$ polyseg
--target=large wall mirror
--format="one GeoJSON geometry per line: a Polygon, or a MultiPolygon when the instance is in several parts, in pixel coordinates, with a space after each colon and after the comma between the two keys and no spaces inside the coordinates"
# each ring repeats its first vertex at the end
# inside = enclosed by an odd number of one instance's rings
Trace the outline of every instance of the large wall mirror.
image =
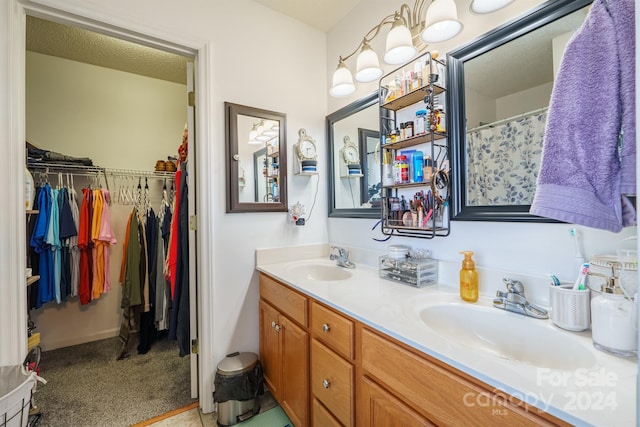
{"type": "Polygon", "coordinates": [[[381,183],[379,157],[379,112],[377,91],[369,95],[346,106],[327,116],[328,153],[330,161],[328,185],[329,185],[329,217],[368,218],[380,218],[380,187],[381,183]],[[348,143],[357,147],[361,169],[361,173],[350,174],[347,164],[348,158],[345,154],[345,148],[348,143]]]}
{"type": "Polygon", "coordinates": [[[447,55],[448,71],[449,138],[451,146],[453,178],[453,199],[452,220],[513,221],[557,222],[528,214],[535,192],[535,187],[540,161],[546,116],[555,76],[567,42],[586,17],[591,0],[557,0],[546,2],[526,15],[492,31],[447,55]]]}
{"type": "Polygon", "coordinates": [[[227,212],[284,212],[288,211],[286,184],[286,114],[225,102],[227,185],[227,212]]]}

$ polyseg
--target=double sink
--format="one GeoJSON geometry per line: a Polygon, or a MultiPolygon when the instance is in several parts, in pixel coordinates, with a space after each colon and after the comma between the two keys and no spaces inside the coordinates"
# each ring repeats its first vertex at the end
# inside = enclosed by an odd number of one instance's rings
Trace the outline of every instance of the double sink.
{"type": "MultiPolygon", "coordinates": [[[[494,308],[489,298],[481,298],[477,304],[471,304],[457,301],[449,296],[442,298],[431,296],[420,302],[413,301],[411,309],[417,314],[420,321],[436,334],[451,342],[470,349],[478,350],[499,358],[510,360],[540,368],[559,369],[566,370],[592,367],[596,362],[592,349],[579,340],[572,339],[571,335],[560,331],[548,322],[526,317],[494,308]],[[572,357],[558,357],[558,349],[572,357]]],[[[337,267],[334,263],[315,262],[311,263],[296,263],[288,267],[288,271],[292,276],[305,280],[337,286],[341,282],[354,277],[355,271],[337,267]]]]}

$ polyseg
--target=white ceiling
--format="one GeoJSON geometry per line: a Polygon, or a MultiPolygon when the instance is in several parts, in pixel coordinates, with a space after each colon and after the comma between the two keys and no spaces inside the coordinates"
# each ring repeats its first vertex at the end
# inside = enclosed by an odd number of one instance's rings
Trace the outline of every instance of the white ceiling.
{"type": "Polygon", "coordinates": [[[361,0],[259,0],[254,1],[305,23],[324,32],[328,32],[331,28],[345,17],[361,0]]]}

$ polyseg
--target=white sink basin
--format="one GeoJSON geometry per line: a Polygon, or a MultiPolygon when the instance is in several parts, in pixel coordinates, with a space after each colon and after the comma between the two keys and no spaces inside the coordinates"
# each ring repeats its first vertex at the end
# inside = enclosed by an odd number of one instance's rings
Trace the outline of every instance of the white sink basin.
{"type": "Polygon", "coordinates": [[[344,280],[350,278],[353,274],[348,270],[334,265],[312,264],[308,264],[304,263],[289,267],[289,272],[296,275],[299,275],[308,280],[317,281],[335,281],[344,280]]]}
{"type": "Polygon", "coordinates": [[[420,311],[419,315],[424,324],[438,334],[467,346],[487,352],[499,357],[542,368],[569,370],[592,367],[597,361],[589,348],[573,339],[570,335],[556,329],[546,321],[530,318],[491,307],[457,303],[445,303],[428,306],[420,311]]]}

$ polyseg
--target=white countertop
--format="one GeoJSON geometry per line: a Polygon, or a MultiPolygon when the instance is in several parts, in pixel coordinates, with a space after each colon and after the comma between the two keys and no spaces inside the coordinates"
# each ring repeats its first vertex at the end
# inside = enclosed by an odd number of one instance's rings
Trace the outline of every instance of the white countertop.
{"type": "MultiPolygon", "coordinates": [[[[599,351],[593,347],[590,332],[575,333],[560,329],[547,320],[533,319],[492,307],[492,299],[482,295],[476,304],[465,303],[458,296],[457,287],[443,284],[417,288],[379,278],[377,269],[363,264],[349,270],[351,277],[345,280],[333,281],[310,280],[295,267],[309,264],[335,266],[335,262],[324,257],[301,260],[298,252],[298,261],[274,262],[274,258],[258,256],[257,269],[359,321],[446,363],[533,406],[575,425],[614,426],[636,426],[636,384],[637,364],[635,359],[619,358],[599,351]],[[490,349],[468,344],[468,340],[455,339],[431,328],[419,316],[424,308],[438,304],[473,310],[494,310],[500,314],[496,323],[513,326],[523,321],[536,323],[535,328],[549,334],[564,345],[556,347],[554,354],[540,354],[538,360],[552,360],[554,369],[534,365],[492,353],[490,349]],[[581,360],[573,358],[569,349],[579,347],[583,356],[581,360]]],[[[522,335],[514,344],[515,348],[537,348],[533,338],[522,335]]],[[[464,404],[491,404],[487,401],[472,400],[464,404]]]]}

